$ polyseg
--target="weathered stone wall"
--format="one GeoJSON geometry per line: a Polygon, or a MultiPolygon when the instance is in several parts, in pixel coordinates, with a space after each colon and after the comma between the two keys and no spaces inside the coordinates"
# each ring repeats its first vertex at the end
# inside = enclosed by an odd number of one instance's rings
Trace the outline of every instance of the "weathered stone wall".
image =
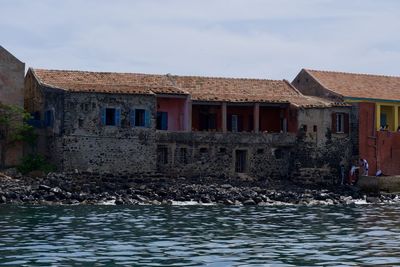
{"type": "Polygon", "coordinates": [[[297,137],[296,146],[293,152],[292,163],[292,171],[291,176],[293,180],[302,183],[320,183],[329,184],[339,182],[340,178],[341,163],[345,168],[345,175],[347,175],[352,156],[352,148],[351,133],[347,134],[343,133],[332,133],[331,128],[332,113],[337,112],[350,113],[350,108],[346,107],[338,107],[326,109],[308,109],[299,111],[299,125],[307,124],[307,132],[300,130],[297,137]],[[317,125],[317,132],[314,132],[314,125],[317,125]]]}
{"type": "MultiPolygon", "coordinates": [[[[25,64],[19,60],[0,45],[0,102],[6,104],[12,105],[23,106],[23,98],[24,80],[25,64]]],[[[20,159],[22,156],[22,144],[15,144],[14,146],[9,148],[6,153],[5,157],[5,163],[7,166],[14,165],[18,164],[20,159]]],[[[0,152],[2,149],[0,145],[0,152]]]]}
{"type": "Polygon", "coordinates": [[[155,172],[156,166],[155,120],[151,119],[149,127],[133,127],[130,122],[130,110],[135,109],[144,109],[150,112],[151,118],[155,118],[155,112],[156,100],[154,96],[148,95],[138,95],[87,93],[77,93],[38,85],[32,74],[29,71],[25,81],[26,86],[25,95],[25,107],[32,113],[39,112],[41,124],[37,129],[39,136],[36,152],[46,156],[61,170],[67,171],[72,170],[107,172],[116,173],[138,173],[155,172]],[[110,107],[121,109],[121,124],[117,126],[106,126],[101,123],[101,109],[110,107]],[[52,111],[53,119],[52,125],[47,127],[43,125],[45,111],[52,111]]]}
{"type": "Polygon", "coordinates": [[[304,70],[301,70],[300,72],[295,78],[292,82],[292,85],[302,93],[305,95],[315,96],[332,100],[340,102],[342,99],[340,96],[326,89],[319,83],[308,73],[304,70]]]}
{"type": "Polygon", "coordinates": [[[66,93],[64,99],[63,135],[56,140],[55,146],[63,156],[59,164],[65,170],[93,170],[103,172],[126,173],[137,173],[154,172],[156,164],[155,125],[155,120],[152,119],[149,127],[133,127],[130,123],[130,111],[133,109],[142,109],[149,110],[153,118],[155,118],[155,97],[147,95],[101,94],[97,93],[66,93]],[[121,110],[121,126],[110,126],[102,125],[101,120],[101,108],[117,108],[121,110]]]}
{"type": "Polygon", "coordinates": [[[253,177],[274,178],[278,178],[287,177],[289,172],[290,151],[294,145],[295,137],[293,134],[281,134],[227,133],[210,133],[206,132],[184,133],[175,133],[158,131],[157,134],[157,143],[159,148],[162,147],[167,150],[167,162],[163,162],[159,154],[158,171],[173,176],[179,176],[179,175],[191,177],[198,176],[225,176],[236,175],[235,169],[236,153],[237,150],[246,151],[246,160],[245,173],[253,177]],[[186,149],[186,158],[182,154],[182,149],[186,149]]]}
{"type": "Polygon", "coordinates": [[[19,60],[11,54],[0,45],[0,100],[2,103],[9,104],[17,105],[23,107],[23,96],[24,82],[25,68],[25,64],[19,60]]]}

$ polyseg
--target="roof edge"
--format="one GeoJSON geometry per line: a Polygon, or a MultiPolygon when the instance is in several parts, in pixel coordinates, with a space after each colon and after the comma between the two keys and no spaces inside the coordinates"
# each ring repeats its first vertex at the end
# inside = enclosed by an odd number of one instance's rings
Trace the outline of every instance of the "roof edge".
{"type": "Polygon", "coordinates": [[[317,78],[310,72],[313,70],[304,69],[303,67],[302,72],[303,70],[309,75],[310,75],[311,78],[315,80],[314,81],[320,84],[324,89],[328,91],[334,95],[338,97],[345,97],[345,96],[336,92],[329,88],[317,78]]]}

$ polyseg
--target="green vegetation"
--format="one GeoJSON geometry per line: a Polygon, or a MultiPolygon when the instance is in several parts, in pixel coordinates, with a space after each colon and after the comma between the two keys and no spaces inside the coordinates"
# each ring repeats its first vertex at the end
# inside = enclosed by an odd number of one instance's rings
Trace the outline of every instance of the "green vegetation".
{"type": "Polygon", "coordinates": [[[55,166],[47,162],[43,156],[36,154],[31,154],[24,157],[23,156],[22,163],[16,168],[23,174],[30,173],[28,172],[39,170],[37,171],[42,171],[45,173],[55,171],[55,166]]]}
{"type": "Polygon", "coordinates": [[[7,151],[18,143],[23,143],[33,145],[37,138],[36,134],[34,132],[34,128],[27,123],[30,118],[31,118],[30,114],[25,111],[21,108],[13,105],[7,105],[0,102],[0,154],[0,167],[5,167],[5,162],[7,151]]]}

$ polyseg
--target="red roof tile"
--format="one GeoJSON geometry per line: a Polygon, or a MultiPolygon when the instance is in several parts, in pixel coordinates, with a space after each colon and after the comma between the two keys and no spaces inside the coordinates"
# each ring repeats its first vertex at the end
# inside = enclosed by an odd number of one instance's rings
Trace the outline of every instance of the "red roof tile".
{"type": "Polygon", "coordinates": [[[327,107],[339,104],[316,98],[303,95],[288,82],[284,80],[253,79],[235,78],[206,77],[192,76],[157,75],[151,74],[94,72],[79,71],[31,69],[41,84],[73,92],[90,92],[113,93],[140,94],[190,94],[193,101],[212,101],[243,102],[289,103],[303,107],[327,107]]]}
{"type": "Polygon", "coordinates": [[[33,72],[40,82],[49,86],[69,91],[78,92],[100,92],[104,93],[151,94],[157,93],[170,94],[187,94],[187,93],[173,85],[170,80],[166,75],[156,75],[132,73],[91,72],[85,71],[53,70],[33,69],[33,72]]]}
{"type": "Polygon", "coordinates": [[[364,98],[388,100],[400,100],[400,77],[386,76],[380,75],[360,74],[339,72],[311,70],[306,69],[305,71],[313,77],[323,86],[327,89],[345,97],[364,98]]]}

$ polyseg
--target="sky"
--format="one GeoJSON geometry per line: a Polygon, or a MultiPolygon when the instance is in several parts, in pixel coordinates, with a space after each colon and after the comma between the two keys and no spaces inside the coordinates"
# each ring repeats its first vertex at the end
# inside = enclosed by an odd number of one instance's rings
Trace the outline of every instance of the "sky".
{"type": "Polygon", "coordinates": [[[394,0],[221,0],[37,0],[0,0],[0,44],[12,53],[29,67],[35,68],[167,74],[282,79],[292,80],[302,68],[400,76],[400,1],[394,0]]]}

